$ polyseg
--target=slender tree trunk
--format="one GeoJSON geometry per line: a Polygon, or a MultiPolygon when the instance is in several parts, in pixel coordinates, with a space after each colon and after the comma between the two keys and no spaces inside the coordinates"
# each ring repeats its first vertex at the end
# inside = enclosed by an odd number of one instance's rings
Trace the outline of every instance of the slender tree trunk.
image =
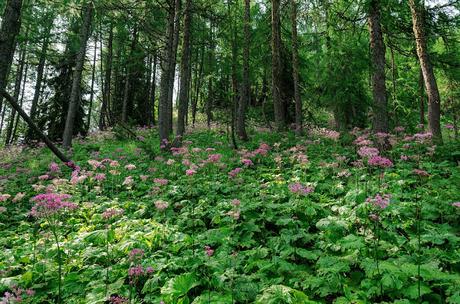
{"type": "Polygon", "coordinates": [[[295,110],[296,134],[301,135],[302,133],[302,114],[302,103],[300,94],[299,83],[299,67],[298,44],[297,21],[297,5],[296,0],[291,0],[291,12],[292,34],[292,54],[293,76],[294,88],[295,110]]]}
{"type": "Polygon", "coordinates": [[[419,78],[419,121],[420,125],[425,125],[425,94],[424,85],[423,74],[422,69],[420,69],[419,78]]]}
{"type": "Polygon", "coordinates": [[[179,40],[180,28],[181,5],[182,1],[180,0],[175,0],[175,9],[174,26],[174,30],[172,52],[172,59],[170,63],[171,65],[169,72],[170,74],[170,79],[171,83],[169,87],[168,96],[168,118],[167,122],[168,126],[168,133],[172,135],[173,129],[173,99],[176,75],[176,68],[177,52],[179,40]]]}
{"type": "Polygon", "coordinates": [[[246,110],[250,102],[250,77],[249,73],[250,57],[250,42],[251,44],[250,29],[251,26],[250,21],[250,0],[245,0],[244,21],[244,35],[243,58],[243,77],[242,92],[239,105],[238,104],[237,127],[237,132],[238,136],[241,140],[248,141],[248,136],[246,130],[246,110]]]}
{"type": "Polygon", "coordinates": [[[183,45],[182,48],[181,75],[179,98],[178,119],[177,124],[176,137],[182,137],[185,131],[185,118],[188,106],[189,100],[190,76],[191,62],[191,25],[192,23],[191,0],[186,0],[184,23],[183,45]]]}
{"type": "MultiPolygon", "coordinates": [[[[50,34],[54,19],[50,17],[48,21],[47,19],[47,24],[43,39],[42,46],[40,53],[40,56],[37,68],[37,75],[35,84],[34,93],[31,106],[30,115],[32,121],[36,122],[36,116],[38,104],[40,96],[42,89],[46,59],[49,43],[50,38],[50,34]]],[[[32,129],[28,128],[26,135],[26,142],[31,142],[29,141],[36,138],[36,134],[33,134],[32,129]]]]}
{"type": "MultiPolygon", "coordinates": [[[[22,48],[19,60],[19,66],[16,75],[13,97],[18,101],[21,91],[21,87],[24,70],[25,64],[27,46],[26,48],[26,41],[22,48]]],[[[12,107],[10,114],[7,128],[5,138],[5,145],[11,144],[14,125],[15,120],[16,116],[16,110],[12,107]]],[[[27,38],[27,33],[26,36],[27,38]]]]}
{"type": "Polygon", "coordinates": [[[163,52],[161,63],[161,71],[162,69],[160,84],[160,92],[159,103],[158,118],[160,142],[161,149],[167,148],[169,137],[169,98],[170,86],[174,85],[174,81],[171,77],[171,72],[173,57],[174,30],[175,12],[175,0],[169,0],[168,2],[169,6],[168,23],[166,34],[166,38],[167,40],[163,52]]]}
{"type": "Polygon", "coordinates": [[[97,51],[97,35],[95,35],[94,49],[93,56],[93,61],[92,68],[91,81],[90,96],[90,100],[88,114],[87,128],[87,132],[89,132],[91,127],[91,119],[93,103],[94,95],[95,74],[96,67],[97,51]]]}
{"type": "MultiPolygon", "coordinates": [[[[25,93],[25,89],[27,81],[28,70],[29,68],[29,64],[26,62],[24,74],[23,79],[22,89],[21,93],[20,102],[20,107],[22,108],[24,101],[25,93]]],[[[17,137],[16,135],[19,122],[19,115],[16,115],[16,117],[12,134],[11,138],[10,143],[11,144],[16,141],[17,137]]]]}
{"type": "Polygon", "coordinates": [[[272,93],[274,108],[275,122],[277,130],[282,131],[285,127],[285,110],[281,96],[281,57],[280,53],[281,47],[280,19],[280,0],[272,0],[272,12],[271,16],[272,36],[271,42],[272,54],[272,93]]]}
{"type": "Polygon", "coordinates": [[[380,0],[372,0],[370,4],[368,19],[369,30],[370,34],[371,66],[373,101],[373,130],[375,133],[380,132],[388,133],[388,114],[386,90],[385,77],[385,48],[380,21],[380,0]]]}
{"type": "Polygon", "coordinates": [[[108,40],[107,49],[105,73],[105,84],[103,94],[103,98],[101,107],[101,111],[99,119],[99,129],[104,130],[107,125],[108,113],[108,105],[110,104],[111,94],[111,83],[112,71],[113,49],[113,26],[111,23],[109,31],[109,36],[108,40]]]}
{"type": "MultiPolygon", "coordinates": [[[[2,22],[0,30],[0,89],[4,89],[7,85],[7,81],[13,59],[16,43],[16,37],[19,33],[21,25],[21,14],[22,0],[7,0],[3,16],[2,17],[2,22]]],[[[0,95],[0,110],[3,105],[3,97],[0,95]]],[[[4,109],[5,112],[6,107],[4,109]]]]}
{"type": "MultiPolygon", "coordinates": [[[[125,83],[123,100],[122,107],[122,122],[126,124],[128,117],[128,103],[130,94],[131,68],[129,60],[126,65],[126,72],[125,83]]],[[[133,38],[130,49],[130,58],[133,58],[133,54],[134,54],[137,42],[137,29],[134,29],[133,38]]]]}
{"type": "Polygon", "coordinates": [[[231,121],[230,130],[231,134],[232,142],[235,149],[236,149],[236,140],[235,131],[237,123],[238,101],[238,88],[237,65],[238,55],[237,38],[237,34],[233,21],[235,17],[233,13],[232,7],[234,6],[234,2],[228,1],[228,11],[229,15],[228,19],[230,23],[231,39],[231,62],[232,60],[231,69],[231,86],[232,90],[231,121]]]}
{"type": "Polygon", "coordinates": [[[154,125],[156,124],[156,117],[155,113],[156,113],[155,107],[156,101],[156,87],[157,69],[158,59],[157,50],[155,50],[153,61],[153,67],[152,86],[151,101],[152,113],[151,120],[151,124],[154,125]]]}
{"type": "Polygon", "coordinates": [[[202,84],[203,73],[204,63],[204,57],[205,49],[203,46],[201,49],[201,54],[199,64],[198,73],[198,77],[196,77],[195,93],[195,97],[192,103],[192,126],[194,127],[196,122],[196,118],[197,108],[199,98],[202,84]]]}
{"type": "Polygon", "coordinates": [[[417,0],[409,0],[409,4],[411,11],[414,35],[416,43],[416,49],[423,75],[425,87],[428,98],[428,119],[429,129],[432,134],[434,142],[442,143],[442,136],[440,124],[440,105],[441,101],[439,92],[433,68],[431,64],[428,52],[427,43],[424,28],[424,15],[425,7],[417,0]]]}
{"type": "Polygon", "coordinates": [[[214,66],[214,62],[215,58],[214,53],[215,45],[213,31],[213,23],[211,19],[210,26],[210,50],[208,59],[209,63],[208,65],[209,67],[208,91],[208,94],[205,105],[205,110],[207,121],[207,126],[209,130],[211,128],[212,114],[212,107],[214,96],[213,80],[214,66]]]}
{"type": "Polygon", "coordinates": [[[74,125],[80,101],[80,91],[82,75],[86,52],[87,41],[90,34],[93,9],[93,5],[90,1],[85,7],[83,17],[83,21],[80,34],[80,45],[76,60],[76,64],[73,76],[71,94],[70,96],[69,107],[66,120],[65,127],[63,134],[63,147],[66,149],[70,148],[72,144],[72,140],[74,125]]]}

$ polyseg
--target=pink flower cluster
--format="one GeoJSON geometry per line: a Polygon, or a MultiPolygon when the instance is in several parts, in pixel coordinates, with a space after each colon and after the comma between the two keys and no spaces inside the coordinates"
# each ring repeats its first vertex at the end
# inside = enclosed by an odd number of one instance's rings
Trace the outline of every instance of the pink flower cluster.
{"type": "Polygon", "coordinates": [[[419,169],[415,169],[411,172],[414,172],[412,173],[421,177],[428,177],[430,175],[427,171],[419,169]]]}
{"type": "Polygon", "coordinates": [[[216,163],[220,161],[222,157],[222,155],[220,154],[210,154],[208,157],[207,162],[212,163],[216,163]]]}
{"type": "Polygon", "coordinates": [[[214,249],[213,249],[209,246],[205,246],[205,252],[208,257],[211,257],[214,253],[214,249]]]}
{"type": "Polygon", "coordinates": [[[373,204],[374,206],[379,207],[382,209],[384,209],[388,206],[390,202],[391,196],[390,194],[384,194],[383,196],[379,194],[376,195],[376,196],[372,198],[368,198],[366,201],[369,203],[373,204]]]}
{"type": "Polygon", "coordinates": [[[154,183],[158,184],[163,186],[168,184],[169,180],[168,182],[168,179],[159,178],[155,178],[154,181],[154,183]]]}
{"type": "Polygon", "coordinates": [[[156,200],[154,204],[157,210],[162,211],[168,208],[169,207],[169,203],[162,200],[156,200]]]}
{"type": "Polygon", "coordinates": [[[49,170],[52,172],[56,172],[60,171],[60,168],[58,164],[54,162],[52,162],[49,166],[49,170]]]}
{"type": "Polygon", "coordinates": [[[0,299],[0,304],[21,303],[25,299],[24,295],[28,298],[32,297],[35,295],[35,291],[31,289],[29,289],[23,290],[22,288],[15,286],[13,286],[11,292],[5,292],[3,297],[4,298],[0,299]]]}
{"type": "Polygon", "coordinates": [[[301,183],[291,183],[288,187],[291,192],[297,194],[306,195],[314,191],[314,188],[302,185],[301,183]]]}
{"type": "Polygon", "coordinates": [[[43,217],[50,216],[64,210],[75,210],[78,206],[71,202],[67,201],[71,196],[66,194],[52,193],[47,193],[45,194],[39,194],[31,199],[36,203],[32,208],[30,214],[35,217],[43,217]]]}
{"type": "Polygon", "coordinates": [[[145,251],[139,248],[134,248],[129,252],[129,256],[130,260],[135,260],[142,259],[142,256],[143,258],[145,251]]]}
{"type": "Polygon", "coordinates": [[[362,157],[364,158],[368,158],[373,157],[379,155],[379,150],[376,148],[365,146],[361,146],[363,147],[360,147],[357,153],[362,157]]]}
{"type": "Polygon", "coordinates": [[[105,219],[110,219],[117,216],[122,215],[124,212],[124,210],[120,209],[115,209],[109,208],[103,212],[102,217],[105,219]]]}
{"type": "Polygon", "coordinates": [[[125,304],[129,303],[129,299],[125,298],[121,296],[116,295],[112,295],[108,300],[110,304],[125,304]]]}
{"type": "Polygon", "coordinates": [[[460,208],[460,202],[455,202],[451,204],[453,205],[452,206],[460,208]]]}
{"type": "Polygon", "coordinates": [[[393,167],[393,164],[391,160],[387,158],[383,157],[376,155],[378,156],[371,156],[373,157],[369,158],[368,163],[369,165],[378,167],[382,168],[386,168],[393,167]]]}
{"type": "Polygon", "coordinates": [[[230,178],[235,178],[243,169],[239,167],[238,167],[234,169],[229,172],[228,174],[230,178]]]}

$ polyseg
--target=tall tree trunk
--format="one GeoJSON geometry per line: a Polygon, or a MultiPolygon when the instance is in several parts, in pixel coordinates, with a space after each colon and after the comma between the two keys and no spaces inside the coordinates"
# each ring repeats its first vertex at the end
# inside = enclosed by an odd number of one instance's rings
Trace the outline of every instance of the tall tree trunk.
{"type": "Polygon", "coordinates": [[[231,38],[231,62],[231,84],[232,92],[231,119],[230,132],[231,132],[232,144],[236,150],[236,138],[235,134],[237,114],[238,108],[238,88],[237,65],[238,56],[237,41],[237,34],[233,21],[235,17],[232,12],[233,2],[228,1],[228,12],[229,16],[228,19],[230,24],[231,38]]]}
{"type": "Polygon", "coordinates": [[[251,40],[250,33],[250,0],[245,0],[244,21],[244,35],[243,58],[243,77],[242,92],[239,105],[238,104],[237,127],[237,132],[238,136],[241,140],[248,141],[248,136],[246,130],[246,110],[250,102],[250,77],[249,73],[250,45],[251,40]]]}
{"type": "Polygon", "coordinates": [[[93,9],[93,5],[90,1],[85,7],[83,15],[83,21],[79,39],[80,45],[76,60],[76,64],[73,76],[71,93],[65,126],[63,134],[63,147],[66,149],[70,148],[72,144],[72,139],[75,119],[78,109],[81,97],[80,92],[82,73],[85,59],[87,42],[90,34],[93,9]]]}
{"type": "MultiPolygon", "coordinates": [[[[13,96],[18,101],[21,91],[21,87],[25,64],[27,46],[26,48],[26,41],[22,47],[19,59],[19,65],[17,70],[13,96]]],[[[16,111],[13,107],[11,110],[5,137],[5,145],[9,145],[11,143],[15,119],[16,117],[16,111]]],[[[27,33],[26,36],[27,38],[27,33]]]]}
{"type": "Polygon", "coordinates": [[[164,47],[161,62],[161,71],[162,69],[160,84],[160,92],[159,103],[158,118],[160,142],[161,149],[168,148],[169,132],[170,129],[168,124],[169,118],[169,98],[170,86],[174,85],[174,81],[171,77],[171,72],[173,58],[173,54],[175,10],[175,0],[169,0],[168,3],[169,9],[167,30],[166,33],[166,43],[164,47]]]}
{"type": "Polygon", "coordinates": [[[151,102],[152,113],[151,120],[151,125],[155,125],[156,123],[156,117],[155,113],[156,113],[155,107],[156,101],[156,91],[157,85],[156,85],[158,57],[157,50],[155,50],[153,60],[153,68],[152,83],[151,102]]]}
{"type": "Polygon", "coordinates": [[[294,89],[295,111],[296,134],[302,134],[302,114],[302,103],[300,94],[299,83],[299,67],[298,44],[297,21],[297,5],[296,0],[291,0],[291,12],[292,34],[292,55],[293,75],[294,89]]]}
{"type": "Polygon", "coordinates": [[[194,127],[196,122],[196,118],[197,108],[199,98],[202,84],[203,73],[204,63],[204,57],[205,49],[203,46],[201,49],[201,54],[200,58],[199,65],[197,77],[195,77],[195,84],[196,82],[195,89],[195,96],[192,103],[192,126],[194,127]]]}
{"type": "Polygon", "coordinates": [[[91,119],[93,103],[94,95],[95,74],[96,67],[97,51],[97,35],[95,35],[94,47],[93,58],[92,70],[91,79],[90,98],[89,108],[88,112],[87,131],[88,132],[90,131],[91,125],[91,119]]]}
{"type": "Polygon", "coordinates": [[[109,35],[107,47],[106,63],[105,72],[105,84],[103,94],[103,98],[101,107],[101,111],[99,119],[99,129],[104,130],[107,125],[108,115],[108,105],[110,104],[111,94],[111,83],[112,71],[113,49],[113,26],[114,25],[110,24],[109,35]]]}
{"type": "MultiPolygon", "coordinates": [[[[8,76],[13,59],[16,43],[16,37],[19,33],[21,25],[21,14],[22,0],[7,0],[3,16],[2,17],[2,22],[0,30],[0,90],[6,88],[8,76]]],[[[0,110],[3,105],[3,98],[0,94],[0,110]]],[[[6,107],[4,109],[5,112],[6,107]]]]}
{"type": "MultiPolygon", "coordinates": [[[[45,67],[47,53],[49,45],[50,34],[54,19],[49,16],[46,21],[47,23],[44,35],[38,64],[37,69],[37,75],[35,84],[34,93],[31,106],[30,115],[32,121],[36,122],[36,116],[38,104],[42,88],[43,79],[45,67]]],[[[25,140],[28,142],[33,139],[36,139],[36,135],[30,127],[27,131],[25,140]]]]}
{"type": "MultiPolygon", "coordinates": [[[[22,78],[23,78],[23,82],[22,87],[20,101],[20,107],[22,108],[24,101],[25,93],[25,89],[27,81],[28,69],[29,69],[29,65],[26,61],[24,75],[22,78]]],[[[19,122],[19,115],[16,115],[16,117],[13,130],[11,137],[10,144],[11,144],[16,141],[17,137],[16,135],[19,122]]]]}
{"type": "Polygon", "coordinates": [[[417,53],[422,71],[425,85],[426,92],[428,97],[428,119],[429,129],[432,134],[434,142],[442,143],[442,136],[440,124],[440,102],[441,104],[440,96],[433,68],[431,64],[428,52],[426,37],[424,27],[424,15],[425,7],[417,0],[409,0],[409,6],[410,6],[417,53]]]}
{"type": "Polygon", "coordinates": [[[178,117],[176,135],[178,137],[182,137],[185,131],[185,118],[188,106],[189,100],[190,77],[191,52],[191,22],[192,24],[191,0],[186,0],[184,23],[183,45],[182,47],[181,76],[179,96],[179,100],[178,117]]]}
{"type": "Polygon", "coordinates": [[[423,73],[422,69],[420,69],[419,78],[419,124],[424,126],[425,124],[425,99],[424,80],[423,73]]]}
{"type": "Polygon", "coordinates": [[[385,47],[383,39],[380,21],[380,0],[372,0],[369,8],[368,23],[370,35],[371,65],[373,99],[373,132],[381,132],[388,133],[388,114],[386,90],[385,77],[385,47]]]}
{"type": "MultiPolygon", "coordinates": [[[[131,68],[129,60],[126,65],[126,72],[125,83],[123,99],[122,108],[122,122],[126,124],[128,117],[128,103],[130,94],[131,78],[131,68]]],[[[130,58],[133,58],[133,54],[134,54],[137,42],[137,29],[134,29],[133,38],[130,49],[130,58]]]]}
{"type": "Polygon", "coordinates": [[[214,71],[214,65],[215,55],[214,57],[215,45],[213,31],[213,22],[211,18],[210,27],[210,50],[208,59],[209,63],[208,62],[209,69],[208,90],[208,94],[205,105],[205,110],[207,121],[207,126],[209,130],[211,128],[212,114],[212,106],[214,99],[213,75],[214,71]]]}
{"type": "Polygon", "coordinates": [[[176,75],[176,68],[177,52],[179,40],[180,28],[181,5],[182,1],[180,0],[175,0],[175,8],[174,27],[174,31],[172,51],[172,58],[170,70],[169,69],[171,83],[169,87],[168,96],[168,119],[167,121],[169,134],[172,134],[173,130],[173,99],[176,75]]]}
{"type": "Polygon", "coordinates": [[[271,16],[272,36],[271,42],[272,54],[272,95],[274,107],[274,111],[276,128],[280,131],[285,128],[285,110],[281,96],[281,57],[280,53],[281,47],[280,19],[280,0],[272,0],[272,12],[271,16]]]}

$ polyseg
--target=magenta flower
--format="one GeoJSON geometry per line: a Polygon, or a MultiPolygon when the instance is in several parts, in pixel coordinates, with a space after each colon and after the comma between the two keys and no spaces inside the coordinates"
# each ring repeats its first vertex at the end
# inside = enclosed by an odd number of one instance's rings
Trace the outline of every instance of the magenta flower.
{"type": "Polygon", "coordinates": [[[291,192],[296,194],[305,195],[306,195],[314,191],[314,188],[302,185],[301,183],[291,183],[288,187],[291,192]]]}
{"type": "Polygon", "coordinates": [[[157,210],[162,211],[168,208],[169,207],[169,203],[162,200],[156,200],[154,204],[157,210]]]}
{"type": "Polygon", "coordinates": [[[31,199],[36,203],[32,208],[30,214],[35,217],[45,217],[50,216],[65,210],[75,210],[78,206],[71,202],[67,201],[71,196],[66,194],[52,193],[47,193],[45,194],[39,194],[31,199]]]}
{"type": "Polygon", "coordinates": [[[234,199],[231,201],[232,205],[237,207],[240,206],[241,202],[241,201],[237,199],[234,199]]]}
{"type": "Polygon", "coordinates": [[[449,130],[454,130],[454,125],[452,124],[447,124],[446,123],[445,128],[449,130]]]}
{"type": "Polygon", "coordinates": [[[232,178],[236,177],[242,170],[242,168],[238,168],[240,167],[236,168],[232,170],[228,173],[229,177],[232,178]]]}
{"type": "Polygon", "coordinates": [[[391,195],[389,194],[385,194],[382,196],[379,194],[378,194],[373,198],[369,198],[366,200],[367,202],[372,204],[377,207],[381,207],[379,208],[384,209],[389,206],[391,195]]]}
{"type": "Polygon", "coordinates": [[[155,178],[154,181],[156,184],[163,185],[163,186],[168,184],[169,180],[168,182],[168,179],[159,178],[155,178]]]}
{"type": "Polygon", "coordinates": [[[137,248],[135,248],[130,251],[129,256],[130,260],[132,260],[141,259],[144,255],[144,250],[137,248]]]}
{"type": "Polygon", "coordinates": [[[186,169],[186,174],[187,176],[191,176],[197,173],[197,171],[193,169],[188,169],[187,171],[186,169]]]}
{"type": "Polygon", "coordinates": [[[101,181],[102,181],[106,179],[106,174],[102,173],[97,173],[94,178],[96,179],[94,180],[101,181]]]}
{"type": "Polygon", "coordinates": [[[205,252],[209,258],[210,257],[214,254],[214,249],[213,249],[209,246],[205,246],[205,252]]]}
{"type": "Polygon", "coordinates": [[[109,208],[103,212],[102,217],[105,219],[110,219],[117,216],[121,215],[125,212],[124,211],[123,209],[115,209],[109,208]]]}
{"type": "Polygon", "coordinates": [[[382,168],[386,168],[393,167],[393,164],[391,160],[387,158],[383,157],[376,155],[378,156],[373,156],[368,160],[368,164],[372,166],[374,166],[382,168]]]}
{"type": "Polygon", "coordinates": [[[451,204],[453,205],[452,206],[460,208],[460,202],[455,202],[451,204]]]}
{"type": "Polygon", "coordinates": [[[240,161],[244,164],[242,165],[248,166],[252,166],[253,164],[252,160],[250,159],[242,159],[242,161],[240,161]]]}
{"type": "Polygon", "coordinates": [[[134,266],[128,269],[128,275],[133,278],[134,277],[139,277],[143,275],[144,274],[144,270],[142,266],[140,265],[136,265],[138,266],[134,266]]]}
{"type": "Polygon", "coordinates": [[[49,170],[52,172],[58,172],[60,169],[59,165],[57,163],[53,162],[49,165],[49,170]]]}
{"type": "Polygon", "coordinates": [[[379,155],[379,150],[376,148],[364,146],[358,150],[358,153],[361,157],[366,158],[377,156],[379,155]]]}
{"type": "Polygon", "coordinates": [[[125,298],[121,296],[116,295],[112,295],[108,300],[110,304],[125,304],[129,303],[129,299],[125,298]]]}
{"type": "Polygon", "coordinates": [[[212,163],[216,163],[220,161],[222,157],[222,155],[220,154],[212,154],[208,156],[208,160],[207,161],[212,163]]]}

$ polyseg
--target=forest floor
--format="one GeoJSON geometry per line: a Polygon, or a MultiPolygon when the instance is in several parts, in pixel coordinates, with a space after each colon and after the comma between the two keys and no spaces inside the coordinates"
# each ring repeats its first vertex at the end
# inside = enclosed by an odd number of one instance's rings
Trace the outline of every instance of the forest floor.
{"type": "Polygon", "coordinates": [[[20,146],[1,151],[0,184],[0,290],[4,303],[56,303],[242,303],[460,303],[460,145],[446,134],[444,146],[432,147],[428,134],[401,130],[388,136],[382,133],[375,139],[363,129],[340,135],[333,131],[319,129],[302,137],[270,132],[256,133],[236,151],[229,148],[226,134],[219,132],[196,131],[186,136],[183,148],[173,149],[172,153],[159,153],[157,132],[139,129],[137,139],[117,139],[111,132],[95,134],[74,144],[72,159],[81,167],[73,173],[55,160],[46,148],[21,150],[20,146]],[[386,137],[393,146],[381,153],[372,146],[386,137]]]}

